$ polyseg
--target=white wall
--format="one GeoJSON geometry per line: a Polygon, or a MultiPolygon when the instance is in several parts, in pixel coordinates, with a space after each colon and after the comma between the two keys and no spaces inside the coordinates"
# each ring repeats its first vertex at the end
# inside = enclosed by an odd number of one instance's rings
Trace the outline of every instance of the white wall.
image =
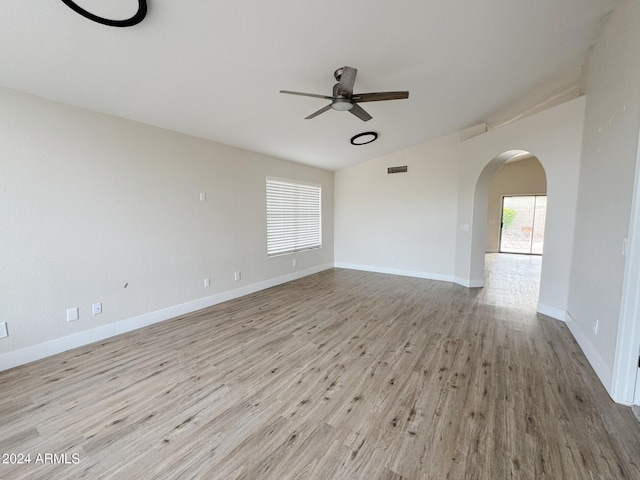
{"type": "Polygon", "coordinates": [[[544,195],[546,191],[546,177],[544,169],[538,159],[534,157],[530,157],[506,163],[497,171],[490,185],[488,202],[486,246],[486,251],[492,253],[499,252],[501,227],[502,201],[503,196],[516,195],[544,195]]]}
{"type": "Polygon", "coordinates": [[[1,264],[0,287],[0,321],[7,321],[10,337],[0,340],[0,367],[5,367],[142,325],[160,320],[333,265],[333,173],[124,120],[63,105],[0,88],[0,246],[1,264]],[[266,258],[265,176],[270,175],[323,184],[323,248],[296,254],[299,266],[292,268],[292,255],[266,258]],[[66,308],[78,306],[81,318],[74,322],[66,322],[66,308]],[[93,317],[90,305],[102,301],[104,313],[93,317]],[[234,282],[233,271],[242,271],[242,281],[234,282]],[[211,288],[203,288],[203,278],[211,278],[211,288]],[[199,192],[206,192],[206,202],[199,202],[199,192]]]}
{"type": "MultiPolygon", "coordinates": [[[[606,387],[610,389],[612,372],[617,351],[616,345],[619,333],[624,337],[629,332],[618,332],[625,265],[625,259],[622,254],[623,240],[628,237],[640,125],[640,3],[635,0],[621,0],[608,22],[602,37],[593,50],[586,71],[586,90],[588,97],[586,109],[582,164],[579,183],[579,196],[568,308],[574,332],[606,387]],[[594,335],[593,326],[595,320],[599,321],[598,333],[594,335]]],[[[637,285],[638,278],[629,280],[637,285]]],[[[635,369],[634,364],[625,368],[635,369]]],[[[634,350],[637,356],[637,342],[634,350]]]]}
{"type": "Polygon", "coordinates": [[[531,152],[541,161],[547,175],[548,208],[540,293],[539,311],[563,320],[566,311],[580,160],[585,99],[582,97],[461,142],[457,133],[336,172],[335,177],[335,219],[336,237],[335,258],[337,266],[401,274],[452,281],[468,286],[482,286],[484,282],[484,261],[489,186],[495,173],[513,154],[505,151],[520,149],[531,152]],[[388,166],[408,165],[409,173],[389,175],[385,172],[388,166]]]}
{"type": "Polygon", "coordinates": [[[545,169],[547,181],[547,210],[545,240],[545,251],[543,256],[538,310],[554,317],[563,319],[567,306],[577,192],[581,150],[585,97],[574,100],[462,142],[461,149],[462,156],[458,220],[461,225],[470,225],[469,231],[459,231],[458,238],[456,264],[456,277],[467,280],[470,285],[479,286],[484,284],[484,255],[486,243],[487,203],[490,183],[495,173],[512,154],[504,153],[512,150],[521,149],[532,153],[539,159],[545,169]]]}
{"type": "Polygon", "coordinates": [[[335,258],[337,266],[410,275],[451,281],[455,262],[457,199],[457,189],[459,170],[459,146],[458,135],[454,134],[338,171],[335,175],[335,215],[336,243],[335,258]],[[387,174],[387,167],[408,165],[408,173],[387,174]]]}

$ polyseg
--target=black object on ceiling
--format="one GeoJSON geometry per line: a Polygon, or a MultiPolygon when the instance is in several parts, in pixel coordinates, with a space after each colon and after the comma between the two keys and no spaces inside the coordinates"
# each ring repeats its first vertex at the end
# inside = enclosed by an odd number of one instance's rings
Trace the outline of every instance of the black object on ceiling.
{"type": "Polygon", "coordinates": [[[378,136],[377,132],[365,132],[358,134],[354,136],[350,139],[350,143],[357,146],[361,145],[365,145],[371,143],[376,140],[378,136]]]}
{"type": "Polygon", "coordinates": [[[136,14],[129,19],[119,20],[107,19],[96,15],[86,10],[79,6],[72,0],[62,0],[68,7],[86,18],[95,22],[109,26],[120,27],[127,27],[135,25],[141,22],[145,18],[147,11],[147,5],[146,0],[138,0],[138,9],[136,14]]]}

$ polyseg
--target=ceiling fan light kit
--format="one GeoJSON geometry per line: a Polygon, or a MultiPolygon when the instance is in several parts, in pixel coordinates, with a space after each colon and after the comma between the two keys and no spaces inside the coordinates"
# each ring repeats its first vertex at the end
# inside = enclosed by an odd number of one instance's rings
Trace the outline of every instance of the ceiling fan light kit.
{"type": "Polygon", "coordinates": [[[353,90],[357,73],[357,69],[347,66],[337,69],[334,73],[334,77],[338,82],[333,87],[333,96],[313,94],[286,90],[281,90],[280,93],[332,100],[330,104],[313,113],[304,119],[311,119],[331,109],[339,111],[348,111],[357,117],[364,121],[371,120],[372,116],[357,104],[366,102],[405,99],[409,97],[409,91],[404,91],[361,93],[354,93],[353,90]]]}
{"type": "Polygon", "coordinates": [[[331,106],[334,110],[341,111],[347,111],[352,109],[354,105],[346,99],[339,98],[332,102],[331,106]]]}

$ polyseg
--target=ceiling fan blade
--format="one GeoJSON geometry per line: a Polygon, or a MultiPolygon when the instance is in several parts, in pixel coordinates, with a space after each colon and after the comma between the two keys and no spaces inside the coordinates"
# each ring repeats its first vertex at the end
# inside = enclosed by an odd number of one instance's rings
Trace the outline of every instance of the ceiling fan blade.
{"type": "Polygon", "coordinates": [[[333,97],[324,95],[314,94],[299,92],[285,90],[281,90],[280,93],[287,94],[302,96],[310,97],[319,98],[330,100],[331,100],[335,99],[333,97]]]}
{"type": "Polygon", "coordinates": [[[363,108],[356,104],[353,104],[352,108],[348,111],[365,122],[372,119],[371,115],[368,114],[363,108]]]}
{"type": "Polygon", "coordinates": [[[392,100],[405,99],[409,97],[409,91],[396,91],[394,92],[385,92],[363,93],[354,94],[352,97],[352,102],[366,102],[379,101],[392,100]]]}
{"type": "Polygon", "coordinates": [[[306,117],[304,118],[307,119],[311,119],[331,109],[331,104],[328,105],[313,113],[306,117]]]}
{"type": "Polygon", "coordinates": [[[345,66],[342,70],[340,77],[338,91],[340,95],[347,97],[351,97],[353,90],[357,73],[357,69],[351,67],[345,66]]]}

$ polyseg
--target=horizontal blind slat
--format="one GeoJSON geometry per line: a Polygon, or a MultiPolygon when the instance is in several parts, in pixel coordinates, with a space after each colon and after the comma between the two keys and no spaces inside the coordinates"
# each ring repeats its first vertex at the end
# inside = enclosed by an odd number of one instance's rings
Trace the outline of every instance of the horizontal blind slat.
{"type": "Polygon", "coordinates": [[[292,181],[284,181],[267,178],[266,183],[267,225],[267,255],[277,255],[321,247],[321,187],[313,185],[298,184],[292,181]]]}

